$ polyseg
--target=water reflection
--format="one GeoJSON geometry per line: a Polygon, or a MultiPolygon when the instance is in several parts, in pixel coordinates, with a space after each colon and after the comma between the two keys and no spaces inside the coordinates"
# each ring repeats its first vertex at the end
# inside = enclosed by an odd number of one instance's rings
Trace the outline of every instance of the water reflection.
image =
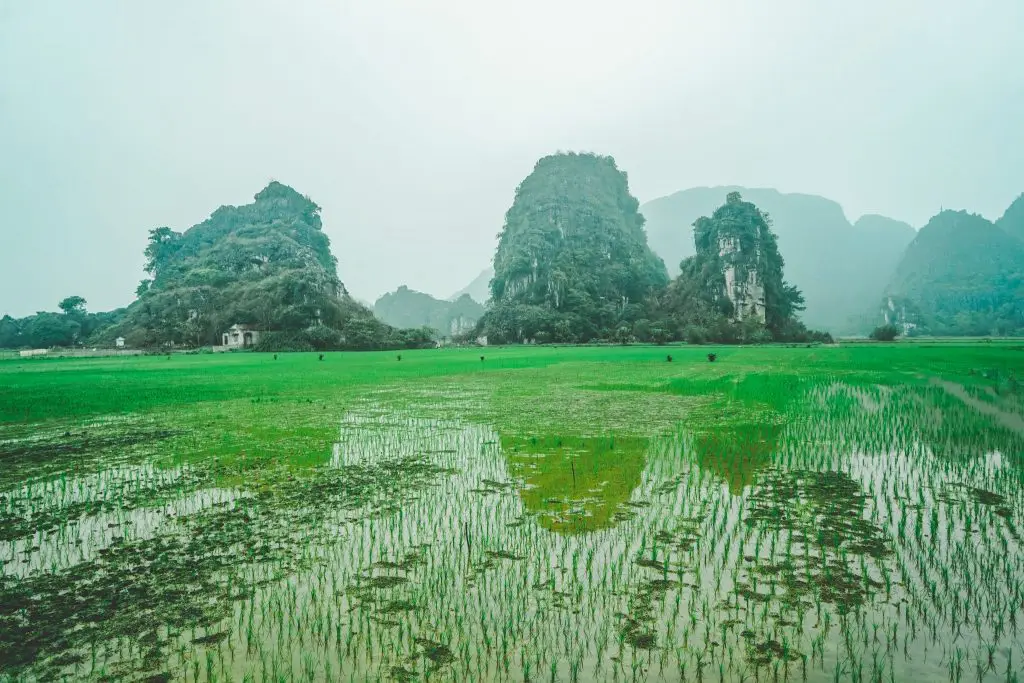
{"type": "Polygon", "coordinates": [[[510,474],[516,481],[523,504],[544,528],[561,533],[580,533],[607,528],[632,515],[629,504],[632,493],[639,486],[646,463],[646,455],[649,439],[640,438],[546,436],[501,436],[501,449],[508,462],[510,474]]]}
{"type": "Polygon", "coordinates": [[[345,415],[328,465],[303,470],[259,470],[259,487],[245,497],[209,498],[188,484],[185,470],[108,470],[107,474],[35,485],[0,496],[8,517],[26,525],[8,533],[0,586],[0,660],[17,661],[15,676],[176,680],[659,680],[835,680],[859,676],[862,680],[1011,679],[1019,674],[1016,630],[1024,618],[1024,549],[1017,529],[1024,513],[1020,437],[940,387],[862,387],[827,381],[801,396],[800,409],[782,423],[758,422],[638,439],[504,433],[494,427],[376,405],[345,415]],[[87,528],[99,558],[75,554],[76,527],[59,514],[99,504],[87,528]],[[139,489],[169,499],[154,509],[175,510],[175,520],[158,523],[124,508],[139,489]],[[106,514],[134,515],[139,534],[123,538],[106,514]],[[22,568],[17,564],[31,542],[41,559],[22,568]],[[49,515],[59,529],[41,530],[32,525],[49,515]],[[70,543],[32,543],[62,532],[70,543]],[[110,595],[131,595],[111,605],[110,595]]]}
{"type": "Polygon", "coordinates": [[[745,424],[723,428],[714,432],[694,434],[691,441],[693,456],[699,466],[724,482],[732,496],[742,495],[744,489],[755,484],[758,472],[770,464],[784,427],[773,424],[745,424]]]}

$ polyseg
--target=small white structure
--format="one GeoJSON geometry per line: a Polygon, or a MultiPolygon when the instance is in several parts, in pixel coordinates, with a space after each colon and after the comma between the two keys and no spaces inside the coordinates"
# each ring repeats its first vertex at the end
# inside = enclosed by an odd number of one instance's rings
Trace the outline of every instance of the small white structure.
{"type": "Polygon", "coordinates": [[[258,342],[261,332],[254,329],[246,325],[236,324],[222,334],[222,347],[233,349],[249,348],[253,346],[258,342]]]}
{"type": "Polygon", "coordinates": [[[45,356],[49,354],[47,349],[32,349],[30,350],[24,350],[20,351],[20,357],[24,358],[45,356]]]}
{"type": "Polygon", "coordinates": [[[119,349],[121,349],[125,348],[125,339],[122,337],[118,337],[115,341],[115,347],[119,349]]]}

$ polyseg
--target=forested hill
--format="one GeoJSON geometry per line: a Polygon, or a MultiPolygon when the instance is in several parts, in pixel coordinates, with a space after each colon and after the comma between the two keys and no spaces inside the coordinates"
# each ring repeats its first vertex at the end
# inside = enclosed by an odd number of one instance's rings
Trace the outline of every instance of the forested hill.
{"type": "Polygon", "coordinates": [[[731,186],[694,188],[648,202],[640,208],[647,221],[648,241],[655,252],[663,258],[671,274],[678,274],[681,259],[694,255],[693,223],[698,217],[710,214],[723,203],[730,192],[738,192],[770,216],[780,252],[785,261],[787,279],[802,291],[807,303],[802,318],[807,325],[839,332],[854,331],[856,318],[875,305],[904,250],[916,233],[908,224],[879,216],[866,216],[851,225],[839,204],[823,197],[804,194],[784,194],[772,189],[751,189],[731,186]]]}
{"type": "Polygon", "coordinates": [[[893,322],[910,324],[915,333],[941,335],[1024,335],[1024,242],[979,215],[946,210],[933,217],[909,246],[887,288],[883,304],[893,322]]]}
{"type": "Polygon", "coordinates": [[[491,282],[491,308],[486,317],[488,338],[497,341],[521,341],[525,339],[552,339],[558,341],[587,341],[600,337],[607,338],[645,316],[654,296],[669,283],[664,264],[648,247],[637,200],[630,195],[626,176],[609,156],[569,153],[542,157],[517,189],[514,201],[507,214],[494,259],[494,276],[491,282]]]}
{"type": "Polygon", "coordinates": [[[444,336],[453,336],[473,329],[484,313],[484,307],[468,295],[464,294],[453,301],[444,301],[436,299],[428,294],[410,289],[403,285],[394,292],[386,293],[374,303],[374,312],[384,323],[401,328],[415,328],[428,327],[444,336]]]}
{"type": "Polygon", "coordinates": [[[216,343],[222,331],[236,323],[250,324],[261,330],[288,332],[314,329],[338,331],[339,339],[350,337],[345,345],[372,346],[366,339],[387,337],[388,331],[368,310],[350,298],[338,276],[328,237],[321,230],[320,206],[282,183],[272,182],[255,196],[253,204],[220,207],[206,220],[181,234],[165,227],[150,231],[146,268],[151,277],[140,284],[137,301],[130,306],[125,320],[105,334],[125,336],[130,346],[147,347],[168,343],[198,345],[216,343]]]}

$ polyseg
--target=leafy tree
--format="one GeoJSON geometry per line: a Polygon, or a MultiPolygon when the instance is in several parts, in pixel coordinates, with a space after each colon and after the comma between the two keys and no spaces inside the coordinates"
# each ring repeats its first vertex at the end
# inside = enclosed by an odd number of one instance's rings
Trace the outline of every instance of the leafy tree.
{"type": "Polygon", "coordinates": [[[21,328],[17,321],[9,315],[4,315],[0,322],[0,348],[16,348],[21,346],[21,328]]]}
{"type": "Polygon", "coordinates": [[[875,328],[869,335],[872,340],[886,342],[894,341],[899,335],[899,330],[894,324],[887,324],[875,328]]]}
{"type": "Polygon", "coordinates": [[[69,316],[55,313],[41,312],[28,319],[22,331],[22,336],[26,346],[37,348],[47,348],[61,346],[73,346],[77,341],[81,331],[81,324],[69,316]]]}
{"type": "Polygon", "coordinates": [[[183,236],[167,227],[161,227],[150,230],[148,243],[144,253],[146,257],[145,271],[156,276],[158,272],[174,255],[180,247],[183,236]]]}
{"type": "Polygon", "coordinates": [[[667,344],[671,339],[670,333],[664,327],[652,327],[651,332],[651,341],[659,345],[667,344]]]}
{"type": "Polygon", "coordinates": [[[630,327],[626,325],[623,325],[613,332],[612,340],[618,343],[625,345],[635,340],[630,327]]]}
{"type": "Polygon", "coordinates": [[[652,328],[649,320],[645,318],[642,318],[633,323],[632,334],[635,339],[640,342],[650,342],[652,335],[652,328]]]}
{"type": "Polygon", "coordinates": [[[685,337],[688,344],[699,345],[707,343],[708,336],[708,332],[705,328],[695,325],[690,325],[686,327],[685,337]]]}
{"type": "Polygon", "coordinates": [[[81,315],[85,313],[86,299],[80,296],[69,296],[61,301],[59,304],[59,308],[67,315],[81,315]]]}

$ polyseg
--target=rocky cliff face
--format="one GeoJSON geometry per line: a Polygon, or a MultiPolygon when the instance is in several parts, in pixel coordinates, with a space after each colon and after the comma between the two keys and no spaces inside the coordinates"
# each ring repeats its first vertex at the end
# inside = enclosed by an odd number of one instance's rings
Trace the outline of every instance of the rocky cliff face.
{"type": "Polygon", "coordinates": [[[759,278],[757,264],[759,259],[756,246],[754,254],[744,254],[741,241],[738,236],[719,236],[719,258],[723,265],[723,273],[725,284],[725,293],[733,308],[733,320],[739,322],[750,319],[754,319],[763,324],[765,323],[765,290],[759,278]]]}
{"type": "Polygon", "coordinates": [[[909,336],[917,326],[915,323],[909,320],[906,301],[887,296],[882,308],[882,317],[886,325],[894,325],[900,330],[900,334],[904,336],[909,336]]]}
{"type": "Polygon", "coordinates": [[[718,296],[728,300],[731,319],[735,322],[754,320],[762,324],[767,323],[767,286],[774,281],[778,289],[782,289],[781,268],[782,264],[769,223],[764,214],[749,202],[744,202],[737,191],[728,194],[725,204],[708,217],[699,218],[694,225],[696,257],[710,277],[713,287],[719,290],[718,296]]]}

